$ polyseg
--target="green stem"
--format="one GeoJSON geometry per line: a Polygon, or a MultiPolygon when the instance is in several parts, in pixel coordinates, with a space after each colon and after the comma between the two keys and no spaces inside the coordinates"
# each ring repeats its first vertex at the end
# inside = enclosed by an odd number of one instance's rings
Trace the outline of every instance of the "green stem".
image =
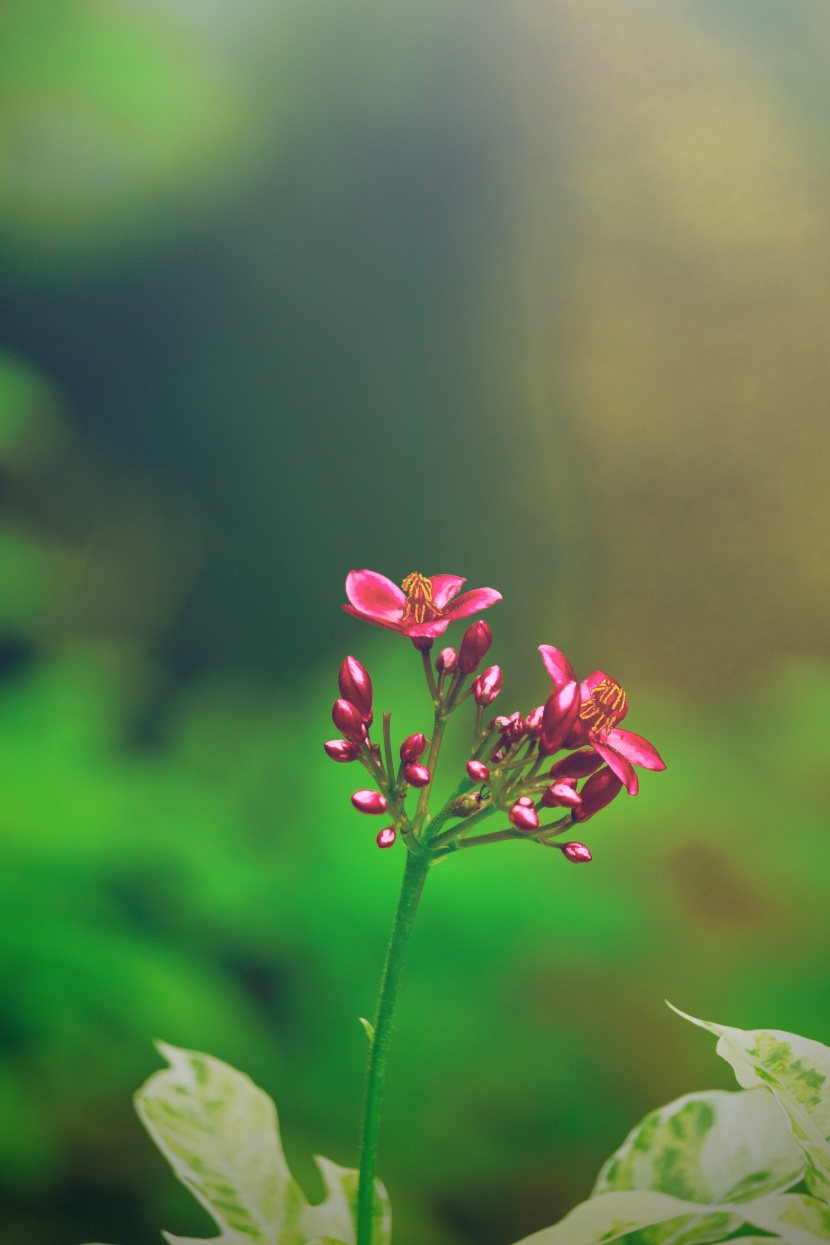
{"type": "Polygon", "coordinates": [[[357,1208],[357,1226],[356,1245],[372,1245],[375,1176],[383,1087],[389,1054],[392,1024],[407,947],[431,858],[427,852],[408,853],[398,907],[390,938],[383,972],[367,1069],[357,1208]]]}

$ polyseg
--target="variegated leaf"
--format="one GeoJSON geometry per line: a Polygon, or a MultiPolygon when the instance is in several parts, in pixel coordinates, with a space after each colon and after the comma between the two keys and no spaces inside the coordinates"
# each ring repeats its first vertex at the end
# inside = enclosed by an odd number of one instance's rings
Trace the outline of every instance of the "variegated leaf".
{"type": "MultiPolygon", "coordinates": [[[[280,1142],[277,1113],[273,1101],[246,1076],[212,1056],[158,1044],[170,1067],[153,1075],[136,1095],[136,1109],[143,1123],[176,1174],[210,1214],[221,1232],[214,1245],[309,1245],[314,1241],[330,1239],[341,1245],[354,1245],[354,1210],[358,1173],[318,1158],[326,1190],[324,1202],[311,1207],[290,1172],[280,1142]]],[[[391,1216],[385,1191],[377,1184],[373,1245],[389,1245],[391,1216]]],[[[203,1241],[163,1234],[170,1245],[203,1245],[203,1241]]]]}
{"type": "MultiPolygon", "coordinates": [[[[659,1224],[671,1225],[672,1231],[678,1233],[678,1240],[682,1239],[682,1225],[690,1217],[700,1217],[701,1205],[664,1194],[643,1190],[601,1193],[580,1204],[557,1224],[523,1239],[518,1245],[605,1245],[624,1236],[628,1238],[642,1229],[659,1224]]],[[[732,1220],[731,1208],[726,1207],[721,1214],[724,1228],[720,1235],[710,1236],[706,1240],[722,1240],[730,1230],[727,1226],[732,1220]]],[[[707,1214],[711,1217],[715,1208],[707,1208],[707,1214]]]]}
{"type": "Polygon", "coordinates": [[[830,1206],[830,1049],[819,1042],[781,1031],[760,1029],[747,1031],[700,1020],[675,1010],[678,1014],[718,1036],[717,1052],[730,1063],[740,1084],[745,1087],[765,1086],[770,1090],[788,1117],[793,1140],[805,1155],[805,1178],[809,1191],[830,1206]]]}
{"type": "MultiPolygon", "coordinates": [[[[805,1194],[786,1194],[758,1200],[746,1206],[747,1219],[754,1226],[776,1234],[787,1245],[825,1245],[830,1239],[830,1208],[820,1200],[805,1194]]],[[[739,1244],[744,1245],[744,1237],[739,1244]]]]}

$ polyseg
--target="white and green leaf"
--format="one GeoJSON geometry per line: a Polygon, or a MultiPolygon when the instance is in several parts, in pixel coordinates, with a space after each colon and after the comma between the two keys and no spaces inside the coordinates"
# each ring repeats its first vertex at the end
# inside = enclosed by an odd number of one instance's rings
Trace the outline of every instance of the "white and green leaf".
{"type": "MultiPolygon", "coordinates": [[[[277,1113],[273,1101],[246,1076],[212,1056],[158,1044],[170,1067],[153,1075],[136,1095],[136,1109],[143,1123],[176,1174],[212,1217],[220,1231],[215,1245],[307,1245],[327,1238],[341,1245],[353,1245],[357,1173],[317,1158],[326,1189],[325,1201],[311,1206],[291,1174],[281,1145],[277,1113]]],[[[377,1184],[373,1245],[390,1245],[391,1215],[385,1191],[377,1184]]],[[[199,1245],[203,1242],[164,1233],[169,1245],[199,1245]]]]}
{"type": "MultiPolygon", "coordinates": [[[[791,1193],[757,1200],[746,1207],[747,1220],[754,1226],[778,1235],[786,1245],[825,1245],[830,1239],[830,1208],[822,1201],[809,1195],[791,1193]]],[[[744,1237],[739,1244],[744,1245],[744,1237]]]]}
{"type": "Polygon", "coordinates": [[[682,1220],[644,1228],[635,1235],[631,1245],[659,1245],[671,1236],[672,1242],[699,1243],[717,1241],[742,1227],[744,1217],[716,1207],[724,1203],[738,1203],[792,1186],[803,1177],[803,1156],[791,1140],[786,1119],[769,1093],[760,1089],[735,1092],[710,1091],[687,1095],[646,1116],[601,1169],[592,1197],[612,1191],[639,1189],[665,1193],[700,1205],[696,1213],[682,1220]]]}
{"type": "MultiPolygon", "coordinates": [[[[645,1190],[630,1190],[599,1194],[580,1204],[558,1223],[523,1239],[519,1245],[603,1245],[656,1225],[666,1225],[684,1241],[683,1226],[686,1221],[699,1218],[703,1209],[700,1204],[677,1198],[667,1194],[645,1190]]],[[[733,1230],[728,1226],[732,1220],[731,1208],[717,1208],[721,1222],[714,1230],[716,1234],[688,1239],[715,1241],[721,1240],[733,1230]]],[[[715,1216],[716,1208],[706,1207],[706,1215],[712,1220],[715,1216]]]]}
{"type": "Polygon", "coordinates": [[[718,1036],[717,1053],[730,1063],[740,1084],[746,1088],[764,1086],[770,1091],[787,1116],[793,1140],[803,1153],[805,1161],[805,1179],[810,1193],[830,1206],[830,1048],[816,1041],[782,1031],[762,1029],[747,1031],[697,1019],[675,1009],[679,1015],[718,1036]]]}

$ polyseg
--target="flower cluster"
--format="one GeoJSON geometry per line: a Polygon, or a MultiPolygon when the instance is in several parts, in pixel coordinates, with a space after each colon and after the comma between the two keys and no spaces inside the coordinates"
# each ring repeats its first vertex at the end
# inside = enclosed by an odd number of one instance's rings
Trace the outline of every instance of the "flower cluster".
{"type": "Polygon", "coordinates": [[[480,619],[466,629],[459,648],[444,647],[432,661],[433,642],[452,622],[495,604],[501,595],[488,587],[457,595],[464,581],[456,576],[409,574],[400,588],[375,571],[352,571],[346,580],[347,612],[410,637],[421,656],[434,711],[431,739],[421,732],[404,739],[396,763],[391,740],[391,714],[383,713],[383,747],[372,742],[373,690],[369,673],[355,657],[346,657],[339,670],[339,695],[331,715],[342,737],[325,743],[326,753],[337,762],[362,762],[375,786],[354,791],[353,807],[368,815],[388,814],[392,821],[376,835],[379,848],[391,847],[400,836],[409,850],[437,857],[461,849],[518,838],[557,848],[574,864],[592,860],[586,844],[562,837],[601,811],[624,789],[635,796],[640,786],[634,766],[659,771],[666,767],[655,747],[645,738],[619,727],[627,712],[627,696],[618,682],[599,669],[580,681],[562,652],[546,644],[539,649],[552,686],[546,701],[525,716],[517,711],[485,722],[485,712],[502,690],[502,671],[496,664],[478,671],[493,642],[489,624],[480,619]],[[469,761],[453,796],[434,817],[429,810],[429,795],[445,726],[452,713],[470,697],[476,706],[469,761]],[[509,826],[483,834],[469,833],[498,812],[505,815],[509,826]],[[417,808],[407,810],[407,796],[411,789],[418,791],[417,808]],[[559,820],[542,823],[549,810],[559,810],[559,820]]]}

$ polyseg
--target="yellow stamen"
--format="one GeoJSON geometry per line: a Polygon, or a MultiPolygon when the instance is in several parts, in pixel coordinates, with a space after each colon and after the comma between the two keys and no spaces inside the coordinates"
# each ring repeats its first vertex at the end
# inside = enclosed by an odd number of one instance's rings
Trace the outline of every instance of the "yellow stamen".
{"type": "Polygon", "coordinates": [[[586,722],[592,731],[603,734],[613,727],[624,716],[627,706],[627,699],[624,691],[618,683],[606,676],[600,682],[592,691],[590,697],[580,705],[580,719],[586,722]]]}
{"type": "Polygon", "coordinates": [[[418,625],[441,616],[441,612],[435,605],[433,598],[432,580],[414,571],[406,577],[401,585],[406,597],[402,618],[402,623],[413,622],[418,625]]]}

